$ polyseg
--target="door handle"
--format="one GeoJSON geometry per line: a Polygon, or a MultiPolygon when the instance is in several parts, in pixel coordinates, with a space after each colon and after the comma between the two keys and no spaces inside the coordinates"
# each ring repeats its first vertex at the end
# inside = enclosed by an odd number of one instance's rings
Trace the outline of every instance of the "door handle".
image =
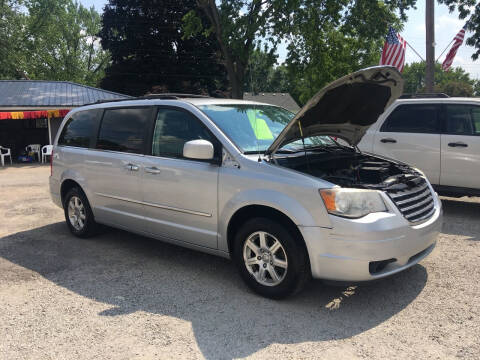
{"type": "Polygon", "coordinates": [[[384,138],[380,140],[383,143],[396,143],[397,141],[395,139],[391,138],[384,138]]]}
{"type": "Polygon", "coordinates": [[[131,163],[128,163],[128,164],[124,166],[127,170],[133,171],[137,171],[139,170],[139,166],[131,163]]]}
{"type": "Polygon", "coordinates": [[[156,167],[146,167],[145,170],[145,172],[152,174],[158,174],[162,171],[156,167]]]}
{"type": "Polygon", "coordinates": [[[451,147],[468,147],[468,145],[462,142],[451,142],[453,143],[448,143],[448,146],[451,147]]]}

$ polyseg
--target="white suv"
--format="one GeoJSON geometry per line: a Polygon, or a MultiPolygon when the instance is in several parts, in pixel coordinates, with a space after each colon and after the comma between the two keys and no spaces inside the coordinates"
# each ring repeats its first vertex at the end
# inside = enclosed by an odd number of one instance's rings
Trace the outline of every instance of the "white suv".
{"type": "Polygon", "coordinates": [[[435,98],[418,98],[400,99],[394,102],[379,118],[377,122],[371,126],[359,144],[361,150],[393,158],[420,168],[426,175],[436,190],[441,194],[452,196],[480,196],[480,100],[472,98],[453,98],[442,96],[435,98]]]}

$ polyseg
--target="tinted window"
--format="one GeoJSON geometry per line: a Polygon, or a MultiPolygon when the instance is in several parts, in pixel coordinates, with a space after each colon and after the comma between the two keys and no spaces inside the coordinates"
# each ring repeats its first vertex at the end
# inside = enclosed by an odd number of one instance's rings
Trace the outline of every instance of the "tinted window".
{"type": "Polygon", "coordinates": [[[73,114],[67,121],[58,140],[58,144],[61,145],[73,146],[86,148],[92,145],[91,141],[96,131],[98,123],[98,118],[99,110],[88,110],[73,114]]]}
{"type": "Polygon", "coordinates": [[[400,105],[391,113],[383,125],[381,129],[382,132],[422,133],[439,133],[438,109],[438,105],[400,105]]]}
{"type": "MultiPolygon", "coordinates": [[[[152,155],[158,156],[183,158],[183,147],[186,142],[191,140],[202,139],[210,141],[214,146],[216,142],[213,136],[201,122],[189,113],[183,111],[171,109],[159,109],[155,125],[152,146],[152,155]]],[[[216,150],[219,148],[216,145],[216,150]]]]}
{"type": "Polygon", "coordinates": [[[97,149],[109,150],[133,153],[143,153],[145,144],[145,134],[150,122],[152,108],[148,107],[140,108],[107,109],[104,114],[99,133],[97,144],[97,149]]]}
{"type": "Polygon", "coordinates": [[[480,135],[480,106],[474,106],[471,111],[474,129],[474,133],[477,135],[480,135]]]}
{"type": "MultiPolygon", "coordinates": [[[[445,133],[449,134],[472,135],[474,132],[473,112],[476,108],[470,105],[446,105],[446,114],[445,133]]],[[[478,118],[478,109],[475,113],[475,117],[478,118]]]]}

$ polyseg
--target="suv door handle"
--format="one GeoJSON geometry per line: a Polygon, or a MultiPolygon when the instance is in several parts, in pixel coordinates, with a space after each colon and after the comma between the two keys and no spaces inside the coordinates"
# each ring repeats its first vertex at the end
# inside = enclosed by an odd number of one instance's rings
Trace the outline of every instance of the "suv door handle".
{"type": "Polygon", "coordinates": [[[131,163],[129,163],[124,166],[127,170],[133,171],[137,171],[139,170],[139,166],[131,163]]]}
{"type": "Polygon", "coordinates": [[[448,146],[451,147],[468,147],[468,145],[462,142],[451,142],[453,143],[448,143],[448,146]]]}
{"type": "Polygon", "coordinates": [[[396,143],[397,141],[395,139],[391,138],[384,138],[380,140],[383,143],[396,143]]]}
{"type": "Polygon", "coordinates": [[[145,172],[152,174],[158,174],[162,171],[156,167],[146,167],[145,170],[145,172]]]}

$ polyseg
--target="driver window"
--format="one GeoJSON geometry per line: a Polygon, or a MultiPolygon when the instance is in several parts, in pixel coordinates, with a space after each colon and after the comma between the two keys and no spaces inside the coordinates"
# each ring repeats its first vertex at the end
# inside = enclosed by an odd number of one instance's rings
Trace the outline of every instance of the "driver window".
{"type": "Polygon", "coordinates": [[[201,139],[207,140],[213,143],[216,150],[217,146],[214,138],[204,125],[196,118],[187,112],[173,109],[160,108],[157,115],[152,144],[152,155],[157,156],[179,158],[183,158],[183,148],[185,143],[192,140],[201,139]]]}

